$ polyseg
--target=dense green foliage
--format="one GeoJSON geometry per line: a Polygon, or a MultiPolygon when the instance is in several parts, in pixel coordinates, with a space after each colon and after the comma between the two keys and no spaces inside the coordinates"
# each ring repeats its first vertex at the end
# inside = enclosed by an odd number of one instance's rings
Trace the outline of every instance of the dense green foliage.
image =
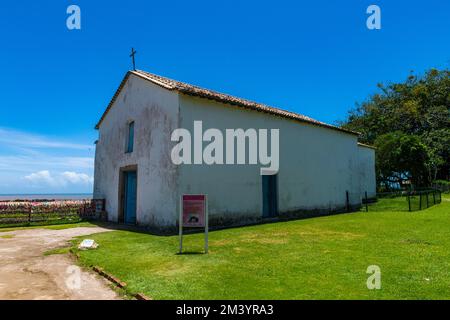
{"type": "Polygon", "coordinates": [[[443,192],[450,193],[450,181],[442,180],[437,180],[433,181],[433,187],[439,189],[443,192]]]}
{"type": "Polygon", "coordinates": [[[411,180],[414,185],[421,185],[425,184],[429,181],[427,164],[430,160],[429,150],[426,145],[422,142],[418,136],[405,134],[399,131],[391,133],[383,134],[376,139],[374,144],[377,149],[376,156],[376,168],[378,180],[384,184],[400,182],[407,180],[411,180]]]}
{"type": "MultiPolygon", "coordinates": [[[[448,299],[450,295],[450,238],[448,234],[450,203],[448,197],[440,204],[415,213],[392,211],[344,214],[310,219],[275,223],[210,232],[210,254],[202,254],[203,234],[188,235],[184,237],[184,245],[188,254],[178,255],[178,236],[157,236],[129,231],[116,231],[91,235],[99,245],[97,250],[79,251],[81,263],[86,266],[97,265],[126,283],[129,293],[141,292],[155,299],[448,299]],[[365,284],[369,276],[366,272],[369,265],[378,265],[381,270],[381,290],[369,290],[365,284]]],[[[74,243],[73,251],[79,242],[81,238],[74,243]]]]}
{"type": "Polygon", "coordinates": [[[450,71],[432,69],[420,77],[411,74],[405,82],[385,85],[379,84],[380,92],[373,95],[366,101],[349,112],[348,119],[341,125],[345,128],[360,132],[360,142],[377,145],[378,154],[376,163],[378,182],[384,186],[388,182],[401,182],[405,180],[411,180],[414,185],[419,186],[429,185],[432,181],[438,179],[449,180],[450,166],[450,71]]]}

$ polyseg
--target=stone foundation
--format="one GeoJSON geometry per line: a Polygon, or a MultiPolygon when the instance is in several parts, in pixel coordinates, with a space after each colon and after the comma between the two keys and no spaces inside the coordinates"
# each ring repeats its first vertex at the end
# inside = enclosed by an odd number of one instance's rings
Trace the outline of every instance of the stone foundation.
{"type": "MultiPolygon", "coordinates": [[[[324,216],[333,215],[344,213],[356,212],[360,210],[361,206],[360,204],[356,205],[351,205],[349,209],[345,206],[332,209],[299,209],[280,213],[278,217],[268,218],[262,218],[259,214],[251,215],[228,215],[220,216],[214,215],[210,216],[209,225],[209,231],[238,227],[239,227],[284,221],[305,219],[324,216]]],[[[129,226],[121,224],[117,224],[119,229],[126,229],[139,231],[162,236],[177,235],[179,231],[178,225],[172,226],[164,226],[164,227],[155,225],[135,226],[129,226]]],[[[203,232],[204,229],[200,228],[184,228],[183,233],[186,234],[203,232]]]]}

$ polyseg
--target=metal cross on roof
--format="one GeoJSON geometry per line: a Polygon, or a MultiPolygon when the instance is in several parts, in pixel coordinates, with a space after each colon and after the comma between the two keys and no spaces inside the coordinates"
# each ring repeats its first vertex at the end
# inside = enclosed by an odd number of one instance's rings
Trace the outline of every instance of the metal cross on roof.
{"type": "Polygon", "coordinates": [[[130,56],[132,58],[133,70],[136,70],[135,63],[135,58],[136,50],[135,52],[134,48],[132,48],[130,56]]]}

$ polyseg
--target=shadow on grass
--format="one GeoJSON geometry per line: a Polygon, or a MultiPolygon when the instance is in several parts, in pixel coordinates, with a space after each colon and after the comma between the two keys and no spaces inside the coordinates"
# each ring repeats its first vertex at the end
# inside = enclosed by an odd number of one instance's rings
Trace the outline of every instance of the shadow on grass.
{"type": "Polygon", "coordinates": [[[174,255],[177,255],[202,255],[206,254],[205,252],[197,251],[185,251],[181,253],[179,253],[179,252],[174,255]]]}

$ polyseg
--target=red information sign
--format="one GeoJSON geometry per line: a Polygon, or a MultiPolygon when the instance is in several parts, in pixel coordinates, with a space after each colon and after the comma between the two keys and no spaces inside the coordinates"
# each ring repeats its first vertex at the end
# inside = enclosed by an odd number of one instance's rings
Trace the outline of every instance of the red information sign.
{"type": "Polygon", "coordinates": [[[180,199],[179,224],[179,228],[180,246],[179,251],[181,255],[183,251],[183,227],[204,227],[205,231],[205,253],[208,253],[208,200],[207,195],[182,195],[180,199]]]}
{"type": "Polygon", "coordinates": [[[206,195],[182,195],[182,206],[183,210],[182,215],[183,227],[205,227],[205,219],[206,195]]]}

